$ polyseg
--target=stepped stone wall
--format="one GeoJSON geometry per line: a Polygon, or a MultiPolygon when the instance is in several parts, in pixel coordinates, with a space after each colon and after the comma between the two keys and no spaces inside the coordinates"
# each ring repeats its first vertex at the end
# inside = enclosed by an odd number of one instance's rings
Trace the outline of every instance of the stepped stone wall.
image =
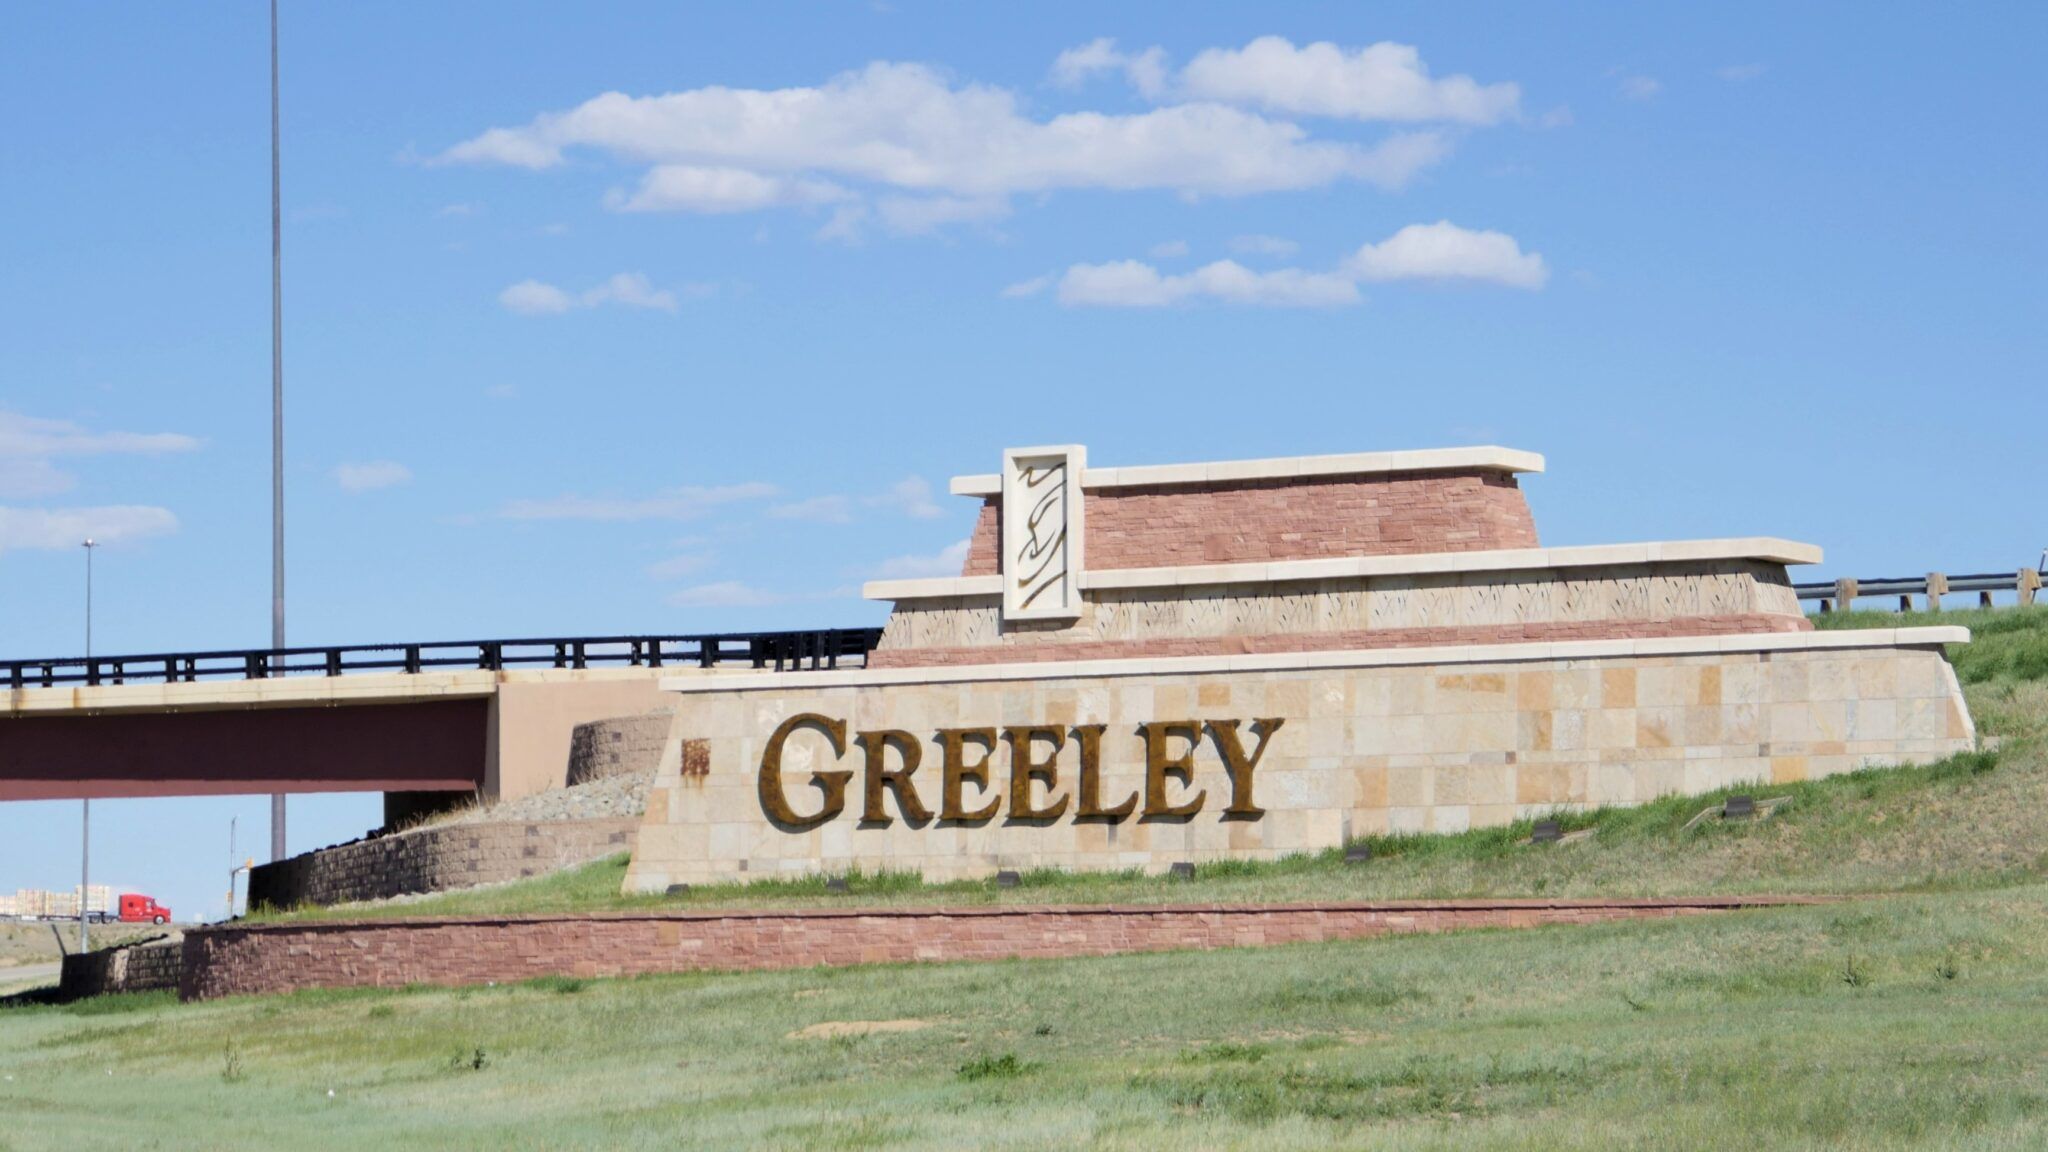
{"type": "Polygon", "coordinates": [[[173,939],[164,942],[141,944],[68,955],[63,958],[59,989],[60,998],[68,1000],[108,994],[178,989],[183,969],[183,944],[173,939]]]}
{"type": "Polygon", "coordinates": [[[647,714],[614,718],[578,725],[572,733],[566,782],[570,786],[620,775],[652,775],[656,767],[673,718],[672,710],[647,714]]]}
{"type": "Polygon", "coordinates": [[[341,904],[515,880],[567,868],[632,848],[639,821],[633,817],[601,820],[519,823],[476,823],[435,826],[312,852],[251,870],[248,899],[251,906],[290,907],[306,904],[341,904]]]}

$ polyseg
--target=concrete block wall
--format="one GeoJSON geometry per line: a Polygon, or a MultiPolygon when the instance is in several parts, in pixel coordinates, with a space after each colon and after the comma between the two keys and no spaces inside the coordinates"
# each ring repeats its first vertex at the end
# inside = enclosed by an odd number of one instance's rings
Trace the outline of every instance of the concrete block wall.
{"type": "Polygon", "coordinates": [[[250,906],[291,907],[307,904],[331,905],[509,881],[544,874],[633,848],[638,824],[633,818],[591,821],[476,823],[431,827],[317,851],[253,869],[249,882],[250,906]]]}
{"type": "Polygon", "coordinates": [[[651,776],[656,768],[673,719],[672,709],[654,713],[607,719],[579,725],[572,731],[566,783],[571,786],[615,776],[637,774],[651,776]]]}
{"type": "Polygon", "coordinates": [[[172,940],[67,955],[63,958],[59,989],[60,998],[68,1000],[108,994],[178,989],[183,969],[183,947],[181,941],[172,940]]]}

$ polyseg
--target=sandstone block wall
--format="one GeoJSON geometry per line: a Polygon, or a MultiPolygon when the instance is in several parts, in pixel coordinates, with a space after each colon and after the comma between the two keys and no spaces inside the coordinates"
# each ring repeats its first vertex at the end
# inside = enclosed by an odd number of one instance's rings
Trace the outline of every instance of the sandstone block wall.
{"type": "Polygon", "coordinates": [[[664,710],[648,714],[607,719],[576,726],[572,732],[566,783],[570,786],[619,775],[651,774],[656,767],[669,730],[672,713],[664,710]]]}
{"type": "Polygon", "coordinates": [[[922,683],[902,672],[873,674],[901,681],[677,693],[676,733],[651,793],[628,883],[629,890],[851,868],[900,868],[938,879],[1036,867],[1162,870],[1175,861],[1277,857],[1336,846],[1359,834],[1459,831],[1570,807],[1625,804],[1732,785],[1806,780],[1872,765],[1933,760],[1974,746],[1974,731],[1940,646],[1895,647],[1888,636],[1828,637],[1816,647],[1800,637],[1674,642],[1691,654],[1556,658],[1535,644],[1435,665],[1403,652],[1378,665],[1370,655],[1314,653],[1308,666],[1279,671],[1219,662],[1207,671],[1171,671],[1135,661],[1126,673],[976,680],[972,670],[936,670],[922,683]],[[941,729],[1047,724],[1065,733],[1052,786],[1029,785],[1036,808],[1074,797],[1081,753],[1073,726],[1100,724],[1100,797],[1109,806],[1147,787],[1145,723],[1170,720],[1239,721],[1246,733],[1259,718],[1279,718],[1254,775],[1255,818],[1230,818],[1223,810],[1232,785],[1214,732],[1194,742],[1193,776],[1170,786],[1174,801],[1206,792],[1206,805],[1191,818],[1011,819],[1012,754],[1000,747],[991,760],[987,790],[967,789],[965,811],[996,797],[1004,813],[987,820],[907,821],[895,795],[881,794],[884,820],[863,819],[861,731],[900,730],[920,743],[923,763],[908,779],[928,809],[941,810],[941,729]],[[850,770],[846,811],[816,827],[786,828],[765,815],[759,777],[768,737],[783,720],[807,712],[846,721],[847,752],[836,757],[825,734],[803,728],[784,744],[779,785],[796,811],[808,817],[824,808],[814,771],[850,770]]]}
{"type": "Polygon", "coordinates": [[[574,866],[631,848],[637,835],[635,819],[584,821],[458,824],[426,828],[308,853],[251,870],[248,895],[250,906],[292,907],[307,904],[332,905],[515,880],[574,866]]]}
{"type": "MultiPolygon", "coordinates": [[[[1451,552],[1538,547],[1537,532],[1524,495],[1512,473],[1476,471],[1464,473],[1389,473],[1367,476],[1309,477],[1092,490],[1085,493],[1085,558],[1091,570],[1392,554],[1451,552]]],[[[962,575],[989,575],[999,571],[998,500],[984,504],[973,534],[962,575]]]]}
{"type": "Polygon", "coordinates": [[[809,910],[449,919],[221,926],[193,933],[186,938],[184,999],[272,993],[319,987],[397,987],[420,983],[457,985],[515,981],[553,975],[597,977],[710,970],[772,969],[858,963],[1043,958],[1294,943],[1473,928],[1508,928],[1692,915],[1735,908],[1814,901],[1767,897],[1700,899],[1579,901],[1520,900],[1244,906],[1052,907],[949,909],[809,910]]]}

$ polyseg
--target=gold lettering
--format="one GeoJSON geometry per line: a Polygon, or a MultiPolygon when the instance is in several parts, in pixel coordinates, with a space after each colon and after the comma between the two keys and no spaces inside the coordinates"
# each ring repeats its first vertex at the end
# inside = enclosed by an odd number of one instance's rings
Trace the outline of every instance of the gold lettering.
{"type": "Polygon", "coordinates": [[[1034,808],[1031,797],[1032,782],[1043,780],[1048,799],[1057,785],[1057,757],[1065,742],[1065,733],[1059,726],[1031,725],[1005,728],[1002,736],[1010,746],[1010,815],[1012,819],[1055,820],[1066,811],[1070,797],[1063,794],[1047,808],[1034,808]],[[1032,745],[1038,739],[1050,740],[1052,748],[1043,761],[1033,760],[1032,745]]]}
{"type": "Polygon", "coordinates": [[[1195,751],[1199,744],[1200,725],[1194,720],[1150,721],[1141,726],[1146,746],[1145,816],[1190,816],[1199,811],[1206,797],[1206,790],[1198,791],[1190,802],[1179,805],[1169,804],[1167,796],[1169,776],[1178,776],[1185,786],[1192,785],[1195,751]],[[1168,756],[1167,739],[1175,732],[1182,733],[1188,744],[1187,750],[1177,756],[1168,756]]]}
{"type": "Polygon", "coordinates": [[[1208,724],[1231,780],[1232,795],[1226,814],[1238,816],[1259,816],[1265,811],[1253,801],[1253,774],[1263,756],[1271,737],[1284,723],[1283,718],[1258,718],[1253,721],[1252,729],[1260,740],[1248,758],[1238,736],[1238,720],[1209,721],[1208,724]]]}
{"type": "Polygon", "coordinates": [[[943,728],[936,733],[943,752],[941,819],[949,821],[983,821],[994,816],[1000,805],[1000,798],[991,798],[985,806],[971,811],[963,807],[964,782],[973,781],[979,790],[987,792],[990,778],[990,764],[998,737],[996,728],[943,728]],[[965,744],[971,740],[982,744],[985,750],[979,762],[970,764],[965,761],[965,744]]]}
{"type": "Polygon", "coordinates": [[[799,727],[814,726],[823,731],[831,742],[835,760],[845,754],[846,722],[814,713],[802,713],[785,720],[773,733],[764,751],[758,778],[758,791],[762,807],[772,820],[801,829],[814,827],[836,817],[844,809],[845,791],[852,774],[849,770],[815,770],[811,778],[824,794],[824,804],[819,813],[809,817],[799,816],[791,807],[783,790],[781,777],[784,746],[790,735],[799,727]]]}
{"type": "Polygon", "coordinates": [[[887,823],[890,819],[882,801],[885,789],[895,794],[898,809],[906,820],[916,822],[928,821],[932,814],[921,802],[910,779],[921,763],[921,745],[915,736],[900,729],[860,732],[855,739],[865,751],[864,796],[863,821],[887,823]],[[889,771],[886,767],[887,750],[895,747],[903,764],[899,770],[889,771]]]}
{"type": "Polygon", "coordinates": [[[1120,819],[1129,815],[1137,806],[1139,797],[1136,790],[1121,803],[1113,807],[1103,807],[1100,798],[1100,743],[1106,724],[1078,725],[1073,729],[1079,748],[1079,772],[1077,818],[1097,818],[1120,819]]]}

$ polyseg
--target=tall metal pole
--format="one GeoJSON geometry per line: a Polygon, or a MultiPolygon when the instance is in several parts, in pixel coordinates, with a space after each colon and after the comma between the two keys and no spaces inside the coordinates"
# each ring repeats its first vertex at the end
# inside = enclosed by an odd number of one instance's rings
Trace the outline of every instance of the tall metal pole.
{"type": "MultiPolygon", "coordinates": [[[[281,300],[281,187],[280,162],[278,31],[277,0],[270,1],[272,237],[272,398],[273,402],[272,447],[273,546],[272,551],[272,648],[281,650],[286,644],[285,615],[283,397],[282,321],[281,300]]],[[[271,794],[271,860],[282,860],[286,853],[286,799],[283,793],[271,794]]]]}
{"type": "MultiPolygon", "coordinates": [[[[82,799],[81,852],[81,880],[78,909],[80,919],[79,942],[79,953],[89,952],[90,832],[90,799],[82,799]]],[[[92,651],[93,553],[97,545],[94,540],[88,538],[82,542],[86,557],[85,641],[85,654],[89,665],[92,651]]]]}

